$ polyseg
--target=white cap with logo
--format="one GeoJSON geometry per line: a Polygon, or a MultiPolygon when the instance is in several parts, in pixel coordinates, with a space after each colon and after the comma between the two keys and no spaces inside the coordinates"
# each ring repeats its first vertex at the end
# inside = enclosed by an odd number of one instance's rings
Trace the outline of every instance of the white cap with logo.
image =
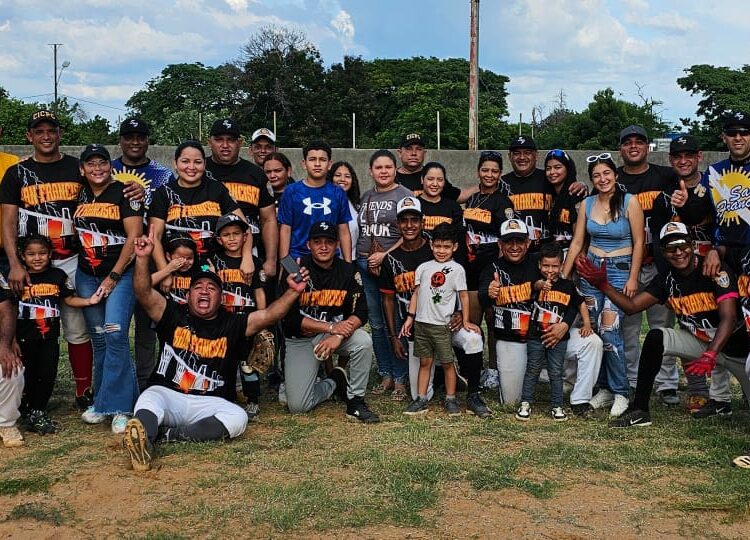
{"type": "Polygon", "coordinates": [[[518,219],[513,218],[505,221],[501,224],[500,231],[500,239],[503,240],[514,238],[529,238],[529,232],[525,223],[518,219]]]}
{"type": "Polygon", "coordinates": [[[260,128],[253,132],[251,138],[251,142],[255,142],[258,138],[268,138],[272,142],[276,143],[276,137],[273,131],[267,128],[260,128]]]}
{"type": "Polygon", "coordinates": [[[397,204],[397,216],[399,216],[403,213],[408,212],[417,213],[415,214],[423,215],[421,208],[421,204],[419,200],[412,196],[407,196],[400,200],[397,204]]]}

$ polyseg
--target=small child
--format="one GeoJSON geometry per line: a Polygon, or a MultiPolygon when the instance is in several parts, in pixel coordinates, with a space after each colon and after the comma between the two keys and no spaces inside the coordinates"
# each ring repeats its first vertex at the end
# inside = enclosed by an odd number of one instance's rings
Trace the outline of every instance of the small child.
{"type": "Polygon", "coordinates": [[[580,333],[583,338],[593,333],[587,309],[573,282],[560,276],[563,259],[563,251],[557,241],[541,245],[539,264],[540,273],[544,279],[535,282],[534,290],[538,292],[532,311],[527,344],[527,364],[522,388],[521,403],[515,416],[519,420],[525,421],[530,419],[535,388],[542,368],[547,367],[551,388],[551,416],[556,421],[564,421],[568,419],[563,407],[563,375],[564,359],[569,337],[568,333],[554,345],[548,347],[543,340],[543,335],[552,324],[564,322],[570,327],[576,318],[576,314],[580,313],[583,323],[580,333]]]}
{"type": "MultiPolygon", "coordinates": [[[[219,247],[209,261],[223,282],[222,304],[226,310],[232,313],[249,313],[266,307],[266,299],[265,292],[259,279],[259,272],[253,273],[252,282],[248,285],[243,274],[240,270],[243,246],[248,236],[248,224],[234,214],[228,214],[218,219],[214,239],[219,247]]],[[[237,353],[240,360],[240,379],[243,393],[247,400],[245,409],[251,422],[258,419],[259,413],[260,382],[258,373],[245,363],[253,343],[252,339],[246,342],[237,353]]],[[[227,381],[227,388],[230,393],[227,397],[234,401],[237,395],[230,395],[235,387],[230,377],[227,381]]],[[[260,262],[255,258],[255,268],[260,270],[260,262]]],[[[258,339],[259,334],[253,338],[258,339]]]]}
{"type": "Polygon", "coordinates": [[[165,250],[168,263],[166,267],[153,273],[151,279],[153,287],[157,287],[179,304],[187,304],[187,294],[189,290],[193,275],[200,270],[198,262],[197,246],[192,239],[185,237],[175,237],[168,242],[165,250]],[[167,277],[171,277],[171,283],[168,290],[164,283],[167,277]]]}
{"type": "Polygon", "coordinates": [[[28,272],[31,284],[25,286],[19,300],[16,330],[16,339],[20,349],[25,371],[24,377],[25,383],[20,409],[24,423],[29,430],[41,434],[55,433],[56,427],[47,412],[48,403],[53,391],[59,362],[60,308],[61,300],[68,306],[81,308],[97,304],[103,299],[100,289],[87,299],[74,296],[75,292],[64,271],[51,267],[52,244],[48,238],[34,234],[19,239],[19,255],[28,272]]]}
{"type": "Polygon", "coordinates": [[[408,415],[425,414],[428,410],[427,392],[433,362],[442,364],[446,391],[444,406],[450,416],[460,415],[461,411],[456,398],[456,374],[455,359],[451,341],[452,336],[448,324],[455,309],[457,295],[460,301],[464,329],[480,334],[480,329],[469,320],[469,302],[464,268],[452,259],[458,247],[454,226],[444,222],[433,229],[431,245],[434,259],[418,266],[415,272],[415,285],[406,319],[400,333],[400,337],[409,336],[414,326],[414,354],[420,358],[418,378],[418,397],[409,404],[404,413],[408,415]]]}

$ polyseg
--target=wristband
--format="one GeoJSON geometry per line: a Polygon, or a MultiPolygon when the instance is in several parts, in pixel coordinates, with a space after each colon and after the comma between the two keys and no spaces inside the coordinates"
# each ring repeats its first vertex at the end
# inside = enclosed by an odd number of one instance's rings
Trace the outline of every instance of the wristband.
{"type": "Polygon", "coordinates": [[[410,317],[415,318],[416,314],[414,313],[407,312],[407,317],[410,317]]]}
{"type": "Polygon", "coordinates": [[[117,282],[121,279],[122,275],[114,271],[111,271],[108,277],[114,281],[115,282],[117,282]]]}

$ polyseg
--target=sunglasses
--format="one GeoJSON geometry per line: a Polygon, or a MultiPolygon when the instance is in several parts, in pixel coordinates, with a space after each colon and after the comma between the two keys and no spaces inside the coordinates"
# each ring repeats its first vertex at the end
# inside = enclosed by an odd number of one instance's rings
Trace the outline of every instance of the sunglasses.
{"type": "Polygon", "coordinates": [[[750,135],[750,129],[746,128],[729,128],[724,130],[724,134],[730,137],[734,137],[738,135],[742,136],[746,136],[750,135]]]}
{"type": "Polygon", "coordinates": [[[676,253],[678,251],[687,251],[692,247],[690,242],[682,241],[684,242],[674,242],[667,245],[662,248],[665,253],[672,254],[676,253]]]}
{"type": "Polygon", "coordinates": [[[550,151],[546,154],[546,159],[555,158],[561,158],[565,159],[569,161],[571,159],[568,155],[564,150],[560,149],[554,149],[550,151]]]}
{"type": "Polygon", "coordinates": [[[493,159],[502,158],[502,156],[500,152],[494,151],[482,151],[480,154],[480,159],[484,159],[491,158],[493,159]]]}
{"type": "Polygon", "coordinates": [[[610,153],[604,153],[597,155],[593,155],[586,158],[586,162],[589,163],[593,163],[602,160],[611,160],[612,157],[610,153]]]}

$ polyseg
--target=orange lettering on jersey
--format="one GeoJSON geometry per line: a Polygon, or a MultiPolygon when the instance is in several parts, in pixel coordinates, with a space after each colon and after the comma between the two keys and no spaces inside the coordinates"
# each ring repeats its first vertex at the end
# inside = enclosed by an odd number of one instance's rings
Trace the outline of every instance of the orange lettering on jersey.
{"type": "Polygon", "coordinates": [[[716,310],[717,306],[714,294],[707,292],[700,292],[681,297],[669,297],[668,302],[670,306],[676,315],[691,315],[716,310]]]}
{"type": "Polygon", "coordinates": [[[445,223],[451,223],[452,219],[444,216],[423,216],[423,229],[427,231],[431,231],[440,224],[445,223]]]}
{"type": "Polygon", "coordinates": [[[21,199],[26,207],[35,206],[49,202],[60,201],[68,202],[77,200],[82,184],[75,182],[56,182],[50,183],[35,184],[21,188],[21,199]]]}
{"type": "Polygon", "coordinates": [[[526,282],[522,284],[500,287],[496,301],[495,300],[496,305],[504,305],[513,303],[529,301],[531,298],[532,286],[531,282],[526,282]]]}
{"type": "Polygon", "coordinates": [[[648,211],[652,210],[654,201],[661,192],[659,191],[649,191],[647,192],[642,192],[635,195],[638,201],[641,206],[643,211],[648,211]]]}
{"type": "Polygon", "coordinates": [[[405,293],[413,291],[415,287],[415,274],[414,270],[409,272],[405,272],[394,277],[394,285],[397,292],[401,293],[405,293]]]}
{"type": "Polygon", "coordinates": [[[204,358],[225,358],[227,351],[227,337],[225,336],[215,339],[202,338],[197,336],[188,329],[181,327],[175,329],[173,337],[173,345],[178,348],[192,352],[204,358]]]}
{"type": "Polygon", "coordinates": [[[173,222],[186,217],[195,217],[214,216],[218,217],[222,216],[219,202],[211,201],[207,201],[194,205],[171,205],[168,211],[167,220],[169,222],[173,222]]]}
{"type": "Polygon", "coordinates": [[[300,296],[299,302],[300,306],[330,306],[339,307],[343,305],[346,295],[348,291],[344,290],[335,290],[323,289],[325,290],[303,292],[300,296]]]}
{"type": "Polygon", "coordinates": [[[750,276],[742,274],[738,276],[738,283],[739,295],[742,297],[750,297],[750,276]]]}
{"type": "Polygon", "coordinates": [[[36,284],[24,287],[24,288],[21,300],[25,301],[30,299],[31,297],[50,296],[55,296],[59,294],[59,286],[52,284],[42,283],[40,284],[36,284]]]}
{"type": "Polygon", "coordinates": [[[542,210],[550,210],[552,199],[552,194],[536,193],[522,193],[511,195],[508,197],[512,200],[515,211],[542,210]]]}
{"type": "Polygon", "coordinates": [[[554,302],[565,306],[569,305],[570,299],[570,295],[561,291],[549,290],[551,291],[544,291],[544,290],[540,292],[539,301],[544,302],[554,302]]]}
{"type": "Polygon", "coordinates": [[[192,279],[190,276],[173,276],[173,288],[186,290],[190,288],[192,279]]]}
{"type": "Polygon", "coordinates": [[[120,210],[119,206],[111,203],[83,203],[78,205],[74,215],[75,218],[87,218],[87,217],[104,219],[116,221],[120,220],[120,210]]]}
{"type": "Polygon", "coordinates": [[[465,220],[471,220],[483,223],[491,223],[492,215],[490,211],[485,209],[479,208],[466,208],[463,213],[465,220]]]}
{"type": "Polygon", "coordinates": [[[571,218],[569,209],[562,209],[559,214],[559,218],[558,218],[560,222],[565,224],[569,224],[571,223],[570,218],[571,218]]]}
{"type": "Polygon", "coordinates": [[[233,182],[227,182],[225,185],[235,201],[257,206],[259,201],[259,188],[253,185],[233,182]]]}
{"type": "Polygon", "coordinates": [[[217,275],[221,278],[223,282],[228,283],[244,283],[245,280],[242,273],[240,269],[223,269],[217,271],[217,275]]]}

